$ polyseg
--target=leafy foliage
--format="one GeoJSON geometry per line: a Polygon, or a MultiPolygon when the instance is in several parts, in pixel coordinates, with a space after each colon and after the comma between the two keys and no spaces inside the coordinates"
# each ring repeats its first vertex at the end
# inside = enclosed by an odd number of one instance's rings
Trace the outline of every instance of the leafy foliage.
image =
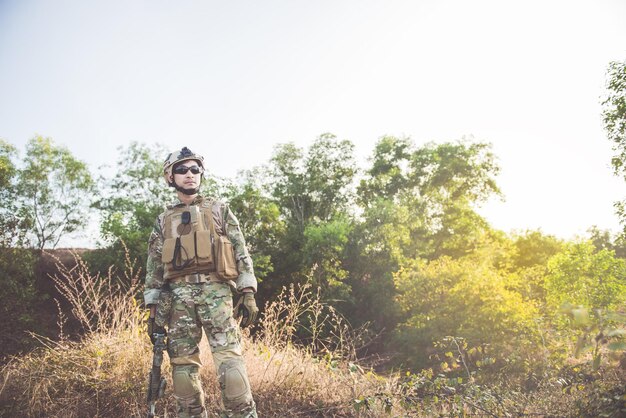
{"type": "Polygon", "coordinates": [[[5,141],[0,139],[0,190],[6,190],[11,184],[11,180],[15,173],[15,166],[12,160],[14,158],[16,151],[14,146],[5,141]]]}
{"type": "Polygon", "coordinates": [[[291,143],[278,146],[271,160],[270,169],[271,191],[288,223],[302,232],[310,221],[328,221],[335,215],[347,209],[350,199],[350,188],[356,169],[353,153],[354,145],[348,140],[338,141],[334,135],[328,134],[323,134],[313,142],[305,156],[303,151],[291,143]]]}
{"type": "Polygon", "coordinates": [[[312,278],[328,292],[325,297],[345,300],[349,295],[349,288],[345,281],[347,274],[343,266],[345,249],[348,244],[347,236],[351,228],[349,209],[353,201],[351,189],[356,170],[352,142],[338,139],[332,134],[324,134],[315,140],[306,152],[292,144],[285,144],[278,146],[267,170],[267,182],[263,185],[269,193],[275,206],[280,212],[280,219],[284,227],[280,235],[280,243],[272,253],[272,261],[276,274],[269,294],[274,294],[284,285],[291,283],[305,283],[312,278]]]}
{"type": "Polygon", "coordinates": [[[345,268],[343,262],[350,232],[352,227],[350,220],[346,218],[337,218],[331,221],[307,226],[304,232],[305,243],[303,251],[306,256],[305,261],[307,265],[311,267],[311,273],[313,284],[320,287],[328,299],[337,302],[351,300],[351,288],[346,282],[349,273],[345,268]]]}
{"type": "Polygon", "coordinates": [[[600,309],[617,309],[626,299],[626,283],[624,279],[626,275],[626,265],[624,260],[616,258],[613,252],[605,249],[597,251],[590,241],[567,243],[563,250],[550,259],[548,263],[549,272],[546,279],[547,302],[556,309],[565,303],[585,306],[593,310],[600,309]]]}
{"type": "Polygon", "coordinates": [[[562,241],[550,235],[545,235],[539,231],[528,231],[524,233],[513,236],[509,247],[504,250],[504,256],[500,267],[510,272],[508,279],[508,287],[520,293],[525,300],[534,301],[544,314],[547,314],[545,279],[548,272],[547,264],[549,259],[561,251],[564,245],[562,241]]]}
{"type": "Polygon", "coordinates": [[[397,138],[388,136],[380,139],[374,150],[370,168],[360,183],[357,192],[357,200],[362,211],[361,219],[355,226],[351,235],[349,264],[351,286],[354,290],[355,308],[352,318],[356,321],[371,321],[381,328],[393,329],[400,318],[399,308],[395,300],[396,290],[393,275],[405,261],[419,258],[434,259],[446,255],[457,258],[474,250],[489,232],[489,226],[473,208],[491,195],[500,193],[493,178],[499,171],[489,145],[467,141],[441,144],[429,143],[417,148],[408,138],[397,138]]]}
{"type": "Polygon", "coordinates": [[[16,199],[14,180],[16,173],[16,166],[13,160],[17,154],[15,147],[0,139],[0,276],[3,280],[0,290],[0,313],[3,319],[0,323],[0,344],[7,353],[14,352],[26,347],[23,329],[34,329],[35,321],[32,305],[36,297],[33,269],[35,256],[30,251],[26,251],[21,248],[25,241],[28,224],[27,218],[20,216],[16,199]]]}
{"type": "Polygon", "coordinates": [[[0,243],[2,247],[19,246],[25,245],[27,232],[32,228],[32,219],[20,204],[19,199],[19,195],[16,184],[18,170],[14,160],[17,155],[16,149],[10,144],[0,139],[0,243]]]}
{"type": "Polygon", "coordinates": [[[100,229],[102,237],[111,245],[110,251],[100,251],[97,257],[87,257],[92,265],[97,265],[97,270],[104,272],[111,264],[121,268],[124,252],[128,250],[131,258],[139,260],[140,265],[144,265],[146,258],[146,244],[156,218],[163,209],[166,203],[172,200],[172,193],[162,178],[162,159],[167,153],[164,148],[158,145],[152,147],[132,141],[126,148],[119,148],[120,155],[115,168],[115,175],[111,179],[102,177],[99,179],[100,197],[92,206],[99,211],[102,218],[100,229]]]}
{"type": "Polygon", "coordinates": [[[259,180],[264,174],[258,169],[243,174],[241,182],[228,184],[223,196],[228,200],[233,213],[237,216],[242,230],[246,238],[246,243],[254,263],[256,278],[261,282],[275,271],[272,259],[276,257],[280,250],[286,231],[285,221],[280,217],[280,208],[263,190],[259,180]]]}
{"type": "Polygon", "coordinates": [[[613,157],[612,162],[613,167],[616,174],[626,175],[626,69],[626,62],[619,62],[615,61],[608,64],[606,85],[607,91],[607,95],[602,103],[603,107],[602,115],[604,126],[609,140],[613,142],[614,149],[617,154],[613,157]]]}
{"type": "MultiPolygon", "coordinates": [[[[603,109],[602,115],[604,127],[608,138],[613,144],[613,149],[615,153],[611,161],[615,174],[621,176],[626,180],[626,62],[613,61],[609,63],[607,71],[607,79],[606,83],[607,93],[602,103],[603,109]]],[[[626,229],[626,201],[620,201],[615,204],[618,216],[620,217],[623,225],[626,229]]]]}
{"type": "Polygon", "coordinates": [[[0,288],[0,315],[4,318],[0,322],[0,344],[3,348],[3,353],[0,357],[31,347],[33,343],[27,337],[25,330],[38,330],[36,304],[42,296],[37,291],[35,284],[35,269],[36,257],[33,252],[25,249],[0,245],[0,275],[3,279],[0,288]]]}
{"type": "Polygon", "coordinates": [[[418,260],[408,261],[394,277],[399,292],[397,300],[406,318],[398,327],[396,338],[413,366],[425,366],[429,360],[419,353],[428,352],[435,342],[447,336],[463,337],[471,346],[480,347],[490,346],[501,366],[505,364],[519,368],[528,355],[534,357],[540,354],[530,348],[538,345],[540,338],[534,319],[538,317],[538,311],[533,302],[524,300],[520,294],[508,288],[506,274],[495,267],[489,247],[478,252],[455,260],[448,257],[443,257],[429,262],[418,260]]]}
{"type": "Polygon", "coordinates": [[[86,212],[92,197],[94,183],[86,164],[76,159],[65,147],[55,146],[50,138],[37,136],[28,141],[26,148],[26,156],[23,161],[24,167],[17,172],[17,178],[16,195],[22,210],[22,214],[31,219],[30,229],[34,236],[33,244],[39,249],[50,247],[54,248],[64,234],[73,232],[86,225],[87,221],[86,212]]]}

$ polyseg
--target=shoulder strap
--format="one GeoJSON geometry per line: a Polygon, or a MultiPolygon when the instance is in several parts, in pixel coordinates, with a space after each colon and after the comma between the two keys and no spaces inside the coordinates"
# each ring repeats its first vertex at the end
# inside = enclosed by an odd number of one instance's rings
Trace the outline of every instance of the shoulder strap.
{"type": "Polygon", "coordinates": [[[174,211],[173,209],[168,207],[163,213],[162,220],[162,233],[165,238],[169,238],[172,237],[171,217],[174,211]]]}
{"type": "Polygon", "coordinates": [[[207,199],[203,203],[203,207],[206,207],[208,210],[208,216],[209,227],[211,232],[211,236],[214,237],[217,235],[213,215],[213,207],[215,203],[215,201],[207,199]]]}

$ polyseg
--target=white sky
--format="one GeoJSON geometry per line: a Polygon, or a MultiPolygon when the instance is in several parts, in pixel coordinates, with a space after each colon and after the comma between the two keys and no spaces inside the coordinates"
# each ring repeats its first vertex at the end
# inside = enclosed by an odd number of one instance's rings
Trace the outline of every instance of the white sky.
{"type": "Polygon", "coordinates": [[[330,132],[354,142],[363,168],[378,138],[384,135],[409,136],[418,144],[458,139],[465,135],[492,143],[503,170],[498,180],[507,200],[490,202],[481,211],[494,227],[507,231],[539,228],[567,239],[593,225],[618,230],[612,203],[626,197],[626,183],[611,175],[611,146],[601,127],[600,104],[608,61],[626,59],[626,1],[466,1],[340,0],[190,1],[0,0],[0,137],[21,148],[35,134],[49,136],[95,168],[117,160],[117,147],[130,141],[159,142],[177,148],[186,145],[208,157],[215,175],[232,178],[237,171],[268,162],[275,144],[290,141],[306,147],[321,133],[330,132]]]}

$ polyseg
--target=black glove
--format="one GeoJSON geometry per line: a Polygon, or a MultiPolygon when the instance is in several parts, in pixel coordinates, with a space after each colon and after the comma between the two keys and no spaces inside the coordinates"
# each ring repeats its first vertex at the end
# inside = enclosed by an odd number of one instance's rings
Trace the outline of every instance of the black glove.
{"type": "Polygon", "coordinates": [[[235,317],[236,319],[242,317],[241,323],[241,327],[246,327],[252,325],[255,321],[257,317],[259,311],[254,297],[254,293],[250,292],[247,292],[240,298],[234,309],[235,317]]]}
{"type": "Polygon", "coordinates": [[[147,331],[151,340],[152,344],[154,344],[156,340],[154,334],[161,334],[166,335],[167,333],[164,327],[160,326],[155,323],[155,318],[151,316],[148,320],[147,327],[147,331]]]}

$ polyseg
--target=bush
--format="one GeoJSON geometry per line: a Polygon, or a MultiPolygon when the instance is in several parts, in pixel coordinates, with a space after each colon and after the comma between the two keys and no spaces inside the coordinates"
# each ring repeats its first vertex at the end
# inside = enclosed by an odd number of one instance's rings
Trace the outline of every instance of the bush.
{"type": "Polygon", "coordinates": [[[394,277],[399,294],[397,300],[407,318],[397,328],[395,341],[406,365],[416,368],[436,366],[441,360],[432,357],[434,343],[448,336],[462,337],[472,348],[488,347],[497,361],[496,367],[506,368],[508,373],[517,372],[527,373],[529,363],[540,365],[544,354],[538,327],[536,321],[539,317],[537,307],[530,301],[524,300],[520,294],[507,286],[507,278],[504,273],[495,268],[489,259],[478,253],[456,260],[444,257],[428,262],[416,260],[407,263],[394,277]]]}
{"type": "Polygon", "coordinates": [[[4,353],[0,355],[3,361],[5,355],[27,349],[32,348],[32,341],[23,330],[30,329],[37,329],[36,312],[36,307],[39,297],[36,290],[34,269],[36,258],[31,250],[22,248],[14,248],[0,247],[0,277],[2,277],[2,286],[0,286],[0,314],[2,319],[0,323],[0,345],[4,353]]]}

